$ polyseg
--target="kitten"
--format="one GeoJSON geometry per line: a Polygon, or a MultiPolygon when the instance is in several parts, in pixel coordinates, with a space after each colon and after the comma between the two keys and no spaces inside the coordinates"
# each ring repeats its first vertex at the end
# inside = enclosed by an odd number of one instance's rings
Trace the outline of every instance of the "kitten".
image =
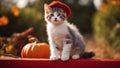
{"type": "Polygon", "coordinates": [[[69,23],[67,20],[66,16],[67,16],[65,11],[61,8],[55,7],[51,7],[53,8],[49,7],[46,3],[44,6],[45,16],[44,15],[45,19],[45,20],[47,23],[47,33],[50,47],[51,53],[50,60],[54,60],[53,61],[60,59],[59,58],[61,58],[61,60],[65,61],[70,59],[70,58],[74,59],[85,58],[89,58],[95,55],[94,54],[93,52],[85,52],[85,44],[83,40],[83,38],[79,31],[76,27],[75,25],[69,23]],[[59,50],[60,52],[60,53],[58,52],[59,50]]]}

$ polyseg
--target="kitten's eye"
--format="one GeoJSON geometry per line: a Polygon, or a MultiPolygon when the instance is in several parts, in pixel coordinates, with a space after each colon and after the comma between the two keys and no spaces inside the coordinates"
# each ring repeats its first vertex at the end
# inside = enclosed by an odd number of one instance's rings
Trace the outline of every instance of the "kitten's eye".
{"type": "Polygon", "coordinates": [[[54,16],[52,13],[51,16],[54,16]]]}
{"type": "Polygon", "coordinates": [[[59,12],[57,16],[60,16],[61,14],[59,12]]]}

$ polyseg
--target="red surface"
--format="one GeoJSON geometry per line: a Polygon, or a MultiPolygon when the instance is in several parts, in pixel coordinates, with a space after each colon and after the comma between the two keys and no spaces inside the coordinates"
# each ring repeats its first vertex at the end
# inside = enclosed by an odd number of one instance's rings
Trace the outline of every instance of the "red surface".
{"type": "Polygon", "coordinates": [[[120,60],[115,59],[117,60],[107,59],[109,60],[105,59],[103,60],[91,59],[83,59],[75,60],[71,60],[64,62],[60,60],[56,61],[51,61],[47,59],[0,59],[0,68],[120,68],[120,60]]]}

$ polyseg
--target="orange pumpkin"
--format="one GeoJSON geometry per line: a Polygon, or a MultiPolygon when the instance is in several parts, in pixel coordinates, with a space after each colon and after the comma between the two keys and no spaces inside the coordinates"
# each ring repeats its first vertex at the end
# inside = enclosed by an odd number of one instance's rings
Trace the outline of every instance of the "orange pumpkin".
{"type": "Polygon", "coordinates": [[[24,58],[49,58],[50,54],[50,52],[49,45],[46,43],[41,43],[31,42],[33,43],[29,43],[24,46],[21,52],[21,56],[24,58]]]}

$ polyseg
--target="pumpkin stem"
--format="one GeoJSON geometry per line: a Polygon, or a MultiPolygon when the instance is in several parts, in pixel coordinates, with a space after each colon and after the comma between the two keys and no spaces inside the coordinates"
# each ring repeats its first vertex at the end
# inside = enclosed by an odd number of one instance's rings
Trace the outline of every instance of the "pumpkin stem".
{"type": "Polygon", "coordinates": [[[40,41],[35,37],[31,37],[30,39],[29,37],[29,42],[32,43],[36,43],[40,41]]]}

